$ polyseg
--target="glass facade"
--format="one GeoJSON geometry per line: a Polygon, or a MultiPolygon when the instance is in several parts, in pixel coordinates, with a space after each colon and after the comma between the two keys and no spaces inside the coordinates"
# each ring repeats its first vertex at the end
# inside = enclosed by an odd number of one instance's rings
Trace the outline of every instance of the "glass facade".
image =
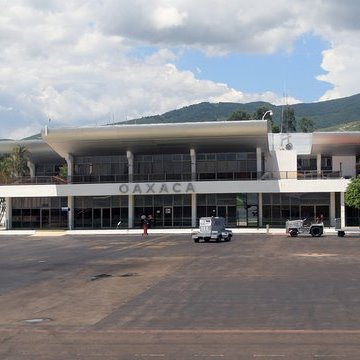
{"type": "Polygon", "coordinates": [[[164,154],[142,155],[135,154],[134,159],[134,181],[168,181],[191,180],[191,166],[190,153],[186,154],[164,154]]]}
{"type": "Polygon", "coordinates": [[[68,227],[68,214],[66,210],[63,209],[67,207],[67,197],[44,197],[40,198],[12,198],[12,228],[17,229],[21,228],[24,229],[57,229],[55,228],[63,229],[68,227]]]}
{"type": "Polygon", "coordinates": [[[310,221],[314,221],[319,219],[323,219],[325,225],[330,226],[330,193],[277,193],[275,194],[263,194],[263,224],[266,225],[284,227],[286,220],[307,219],[310,221]]]}
{"type": "Polygon", "coordinates": [[[153,219],[151,226],[160,228],[165,227],[191,227],[191,195],[150,195],[144,196],[140,195],[135,197],[134,222],[134,227],[140,227],[141,225],[140,221],[142,214],[147,216],[151,215],[153,219]]]}
{"type": "Polygon", "coordinates": [[[74,214],[74,227],[77,229],[81,229],[92,228],[97,229],[106,228],[110,229],[123,228],[128,228],[128,196],[95,196],[93,197],[75,197],[74,200],[75,205],[74,214]]]}
{"type": "Polygon", "coordinates": [[[248,194],[197,194],[197,225],[199,222],[200,217],[217,216],[226,218],[226,225],[233,227],[258,227],[258,199],[257,194],[250,193],[248,194]]]}
{"type": "Polygon", "coordinates": [[[112,156],[78,156],[74,158],[74,171],[73,182],[128,182],[128,161],[126,155],[114,155],[112,156]]]}
{"type": "Polygon", "coordinates": [[[197,180],[222,180],[226,179],[230,180],[245,179],[257,179],[257,165],[256,152],[228,153],[198,153],[196,156],[197,180]]]}
{"type": "Polygon", "coordinates": [[[35,165],[35,172],[36,176],[57,176],[59,175],[59,171],[62,164],[58,163],[40,163],[35,165]]]}

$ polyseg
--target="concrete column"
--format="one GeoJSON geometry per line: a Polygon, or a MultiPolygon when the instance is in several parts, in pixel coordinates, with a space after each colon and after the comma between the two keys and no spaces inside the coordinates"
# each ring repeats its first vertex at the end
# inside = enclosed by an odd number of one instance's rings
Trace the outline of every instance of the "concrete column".
{"type": "Polygon", "coordinates": [[[66,154],[65,161],[66,159],[67,167],[67,175],[70,180],[71,181],[72,181],[73,171],[74,164],[74,160],[72,154],[66,154]]]}
{"type": "Polygon", "coordinates": [[[134,228],[134,195],[128,195],[128,227],[130,228],[134,228]]]}
{"type": "Polygon", "coordinates": [[[27,161],[27,166],[29,169],[30,173],[30,177],[33,178],[35,177],[35,172],[36,174],[35,168],[35,164],[33,162],[29,161],[27,161]]]}
{"type": "Polygon", "coordinates": [[[321,154],[317,154],[317,176],[320,177],[321,177],[321,154]]]}
{"type": "Polygon", "coordinates": [[[191,165],[191,179],[192,181],[196,181],[196,153],[195,149],[190,149],[191,165]]]}
{"type": "Polygon", "coordinates": [[[261,178],[262,172],[262,152],[260,147],[257,147],[256,149],[256,153],[257,169],[257,177],[258,179],[261,178]]]}
{"type": "Polygon", "coordinates": [[[5,229],[12,229],[12,198],[8,197],[6,197],[5,200],[5,204],[6,208],[5,213],[5,229]]]}
{"type": "Polygon", "coordinates": [[[74,197],[72,196],[68,196],[68,226],[69,230],[73,230],[74,228],[74,197]]]}
{"type": "Polygon", "coordinates": [[[258,227],[262,227],[263,225],[263,198],[262,193],[258,193],[258,227]]]}
{"type": "Polygon", "coordinates": [[[197,227],[197,195],[194,193],[191,194],[192,213],[192,226],[193,228],[197,227]]]}
{"type": "Polygon", "coordinates": [[[332,192],[330,194],[330,226],[335,226],[335,218],[336,214],[335,209],[335,194],[336,193],[332,192]]]}
{"type": "Polygon", "coordinates": [[[134,156],[132,152],[128,150],[126,153],[128,161],[128,182],[133,182],[134,166],[134,156]]]}
{"type": "Polygon", "coordinates": [[[345,199],[345,194],[346,193],[342,192],[340,194],[340,208],[341,228],[344,228],[345,226],[345,202],[344,197],[345,199]]]}

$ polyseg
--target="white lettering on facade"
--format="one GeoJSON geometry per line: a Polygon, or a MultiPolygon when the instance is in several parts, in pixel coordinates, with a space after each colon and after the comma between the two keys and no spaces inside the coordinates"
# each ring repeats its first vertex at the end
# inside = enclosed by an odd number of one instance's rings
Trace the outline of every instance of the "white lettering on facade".
{"type": "Polygon", "coordinates": [[[153,184],[146,184],[146,185],[148,188],[146,192],[147,193],[151,192],[154,193],[155,193],[154,189],[153,189],[155,185],[155,183],[151,183],[153,184]]]}
{"type": "Polygon", "coordinates": [[[121,184],[119,187],[120,194],[148,194],[181,193],[195,193],[194,185],[191,183],[142,183],[144,184],[138,183],[121,184]]]}
{"type": "Polygon", "coordinates": [[[186,193],[191,192],[195,192],[194,188],[192,183],[188,183],[187,188],[186,186],[186,191],[185,191],[186,193]]]}
{"type": "Polygon", "coordinates": [[[181,192],[181,184],[177,183],[176,182],[173,186],[173,188],[172,188],[174,192],[179,193],[177,192],[181,192]]]}
{"type": "Polygon", "coordinates": [[[168,189],[166,184],[162,184],[160,189],[159,193],[163,193],[164,192],[168,193],[168,189]]]}
{"type": "Polygon", "coordinates": [[[125,194],[129,192],[129,188],[127,184],[121,184],[119,188],[120,192],[125,194]]]}

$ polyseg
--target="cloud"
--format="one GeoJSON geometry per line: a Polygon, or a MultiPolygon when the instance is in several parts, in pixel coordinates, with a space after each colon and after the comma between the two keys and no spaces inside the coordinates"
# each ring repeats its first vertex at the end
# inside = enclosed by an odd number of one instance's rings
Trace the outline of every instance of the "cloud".
{"type": "Polygon", "coordinates": [[[175,27],[182,25],[187,16],[187,12],[179,12],[178,8],[168,6],[166,7],[159,7],[154,10],[153,15],[154,24],[155,28],[160,29],[175,27]]]}
{"type": "MultiPolygon", "coordinates": [[[[248,93],[214,81],[197,79],[198,72],[182,71],[175,66],[179,55],[188,48],[200,49],[211,57],[233,52],[264,54],[286,51],[291,52],[294,41],[304,34],[312,33],[328,41],[330,46],[323,54],[322,68],[327,72],[317,80],[329,82],[333,87],[321,99],[327,99],[349,95],[359,92],[358,77],[353,75],[360,72],[360,60],[359,22],[360,8],[357,1],[348,0],[346,4],[332,0],[304,0],[300,1],[274,0],[268,3],[261,0],[227,0],[225,4],[222,0],[138,0],[134,1],[122,0],[70,0],[64,1],[46,0],[7,0],[0,13],[0,112],[2,119],[0,137],[15,137],[29,135],[39,131],[48,121],[50,116],[52,126],[57,126],[105,123],[114,119],[118,121],[136,117],[157,114],[194,103],[205,101],[235,101],[244,102],[260,100],[281,104],[282,97],[269,90],[263,93],[248,93]],[[133,53],[140,48],[152,48],[150,52],[137,57],[133,53]]],[[[296,99],[288,99],[289,103],[300,102],[296,99]]]]}

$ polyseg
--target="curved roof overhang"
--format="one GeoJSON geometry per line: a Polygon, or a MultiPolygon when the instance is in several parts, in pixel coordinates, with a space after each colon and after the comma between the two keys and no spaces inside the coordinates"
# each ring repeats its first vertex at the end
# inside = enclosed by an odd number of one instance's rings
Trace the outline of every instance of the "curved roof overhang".
{"type": "Polygon", "coordinates": [[[25,146],[29,160],[35,163],[40,161],[43,162],[47,162],[59,161],[62,157],[54,151],[45,141],[41,140],[5,140],[0,142],[0,154],[2,155],[11,153],[14,148],[18,146],[25,146]]]}
{"type": "Polygon", "coordinates": [[[52,129],[45,129],[42,133],[42,137],[53,149],[64,157],[68,154],[79,155],[98,155],[121,154],[128,150],[137,153],[161,153],[167,153],[181,151],[188,152],[190,148],[203,151],[215,151],[219,149],[232,151],[239,150],[252,150],[257,147],[268,149],[268,124],[266,120],[252,120],[248,121],[208,122],[137,125],[119,125],[95,127],[52,129]]]}
{"type": "Polygon", "coordinates": [[[332,155],[355,155],[360,154],[360,132],[356,131],[357,132],[317,132],[313,133],[312,148],[312,153],[316,154],[318,153],[332,155]]]}

